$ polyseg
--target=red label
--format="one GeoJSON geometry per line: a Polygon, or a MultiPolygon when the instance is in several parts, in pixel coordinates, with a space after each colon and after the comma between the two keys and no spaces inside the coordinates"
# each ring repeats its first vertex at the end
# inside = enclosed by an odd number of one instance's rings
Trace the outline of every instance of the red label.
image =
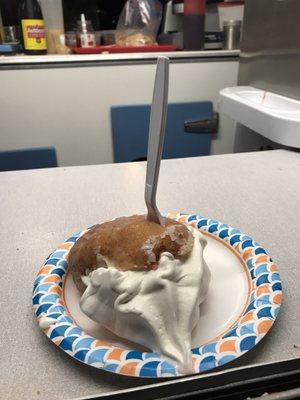
{"type": "Polygon", "coordinates": [[[45,38],[45,32],[44,27],[45,26],[36,24],[37,25],[28,25],[27,28],[27,32],[28,38],[37,39],[41,39],[45,38]]]}

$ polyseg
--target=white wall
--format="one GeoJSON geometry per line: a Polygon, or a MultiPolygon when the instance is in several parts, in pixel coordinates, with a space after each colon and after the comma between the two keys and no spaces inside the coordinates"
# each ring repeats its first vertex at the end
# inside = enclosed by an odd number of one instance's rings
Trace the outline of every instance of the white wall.
{"type": "MultiPolygon", "coordinates": [[[[57,150],[60,166],[73,165],[107,163],[113,162],[113,156],[110,117],[110,105],[142,104],[151,102],[155,70],[155,64],[138,65],[91,66],[43,69],[0,70],[0,150],[53,145],[57,150]]],[[[218,91],[224,87],[236,85],[237,80],[238,60],[217,62],[212,61],[170,64],[170,75],[169,102],[211,100],[217,107],[218,91]]],[[[233,152],[234,135],[233,122],[224,116],[221,116],[220,132],[217,139],[212,142],[212,154],[233,152]]]]}

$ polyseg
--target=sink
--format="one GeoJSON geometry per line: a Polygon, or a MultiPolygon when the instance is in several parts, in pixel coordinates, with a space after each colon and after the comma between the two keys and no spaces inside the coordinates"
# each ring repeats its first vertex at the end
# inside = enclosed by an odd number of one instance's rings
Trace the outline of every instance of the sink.
{"type": "Polygon", "coordinates": [[[220,91],[219,111],[230,116],[235,120],[275,142],[288,146],[300,148],[300,101],[249,86],[238,86],[224,89],[220,91]]]}

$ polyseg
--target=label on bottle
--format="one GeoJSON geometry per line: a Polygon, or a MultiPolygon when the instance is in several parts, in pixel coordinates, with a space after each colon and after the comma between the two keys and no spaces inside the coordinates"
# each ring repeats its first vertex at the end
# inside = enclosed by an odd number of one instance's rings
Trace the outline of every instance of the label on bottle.
{"type": "Polygon", "coordinates": [[[87,33],[83,33],[81,34],[80,35],[80,47],[83,48],[89,48],[94,47],[96,46],[95,39],[95,35],[93,34],[87,33]]]}
{"type": "Polygon", "coordinates": [[[24,19],[20,22],[22,22],[22,29],[23,33],[24,43],[25,50],[47,50],[46,37],[45,33],[44,20],[40,19],[24,19]]]}

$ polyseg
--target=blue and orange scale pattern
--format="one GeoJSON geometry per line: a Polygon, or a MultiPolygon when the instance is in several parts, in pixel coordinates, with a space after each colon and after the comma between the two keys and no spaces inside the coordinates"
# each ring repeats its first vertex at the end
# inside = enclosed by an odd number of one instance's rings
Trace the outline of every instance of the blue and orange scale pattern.
{"type": "MultiPolygon", "coordinates": [[[[234,360],[255,346],[265,335],[269,330],[278,314],[282,298],[282,291],[281,280],[276,266],[263,248],[249,237],[243,234],[238,230],[217,221],[193,215],[170,213],[168,216],[181,222],[196,227],[206,234],[212,235],[216,238],[235,251],[247,270],[249,275],[250,288],[248,302],[238,321],[221,336],[211,343],[192,349],[192,356],[194,373],[205,372],[234,360]]],[[[68,266],[67,260],[68,252],[77,240],[86,230],[71,237],[51,253],[39,271],[35,280],[33,291],[33,305],[38,322],[47,317],[55,320],[54,324],[42,330],[59,347],[74,358],[93,367],[129,376],[144,377],[170,377],[179,375],[175,366],[163,359],[156,353],[127,350],[113,346],[108,343],[94,338],[84,332],[72,319],[64,302],[63,289],[64,280],[68,266]]]]}

